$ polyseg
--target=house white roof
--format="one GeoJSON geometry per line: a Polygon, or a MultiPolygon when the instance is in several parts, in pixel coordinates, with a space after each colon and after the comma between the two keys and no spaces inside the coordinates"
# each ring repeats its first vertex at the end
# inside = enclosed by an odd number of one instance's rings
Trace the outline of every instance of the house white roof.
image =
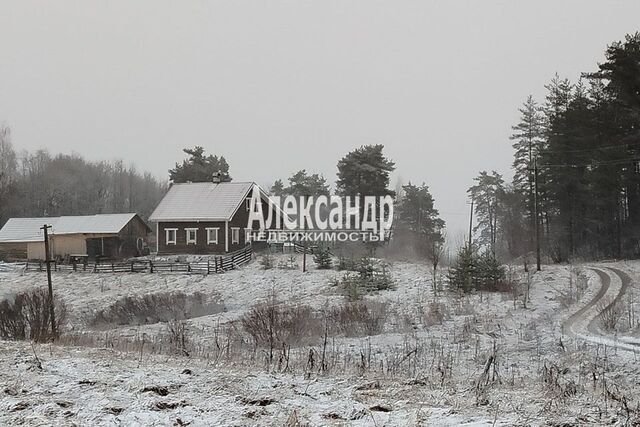
{"type": "Polygon", "coordinates": [[[23,242],[43,241],[43,232],[39,229],[45,224],[53,226],[50,232],[55,235],[72,234],[117,234],[137,215],[134,213],[127,213],[125,214],[104,214],[84,216],[70,216],[54,217],[32,218],[10,218],[0,231],[0,243],[23,242]]]}
{"type": "Polygon", "coordinates": [[[224,182],[220,183],[205,182],[201,183],[185,183],[173,184],[165,196],[150,217],[149,221],[192,221],[196,220],[207,221],[225,221],[230,220],[249,193],[254,184],[253,182],[224,182]]]}

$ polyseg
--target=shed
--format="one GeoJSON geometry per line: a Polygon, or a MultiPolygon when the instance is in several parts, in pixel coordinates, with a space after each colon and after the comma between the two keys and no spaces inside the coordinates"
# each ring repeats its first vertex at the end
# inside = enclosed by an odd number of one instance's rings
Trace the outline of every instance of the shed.
{"type": "Polygon", "coordinates": [[[82,216],[71,216],[28,218],[10,218],[0,231],[0,257],[4,253],[6,258],[45,259],[45,253],[42,226],[46,224],[51,226],[50,233],[50,250],[52,258],[64,258],[75,255],[87,256],[91,258],[101,257],[120,258],[141,255],[147,246],[147,236],[151,230],[141,218],[135,213],[105,214],[82,216]]]}

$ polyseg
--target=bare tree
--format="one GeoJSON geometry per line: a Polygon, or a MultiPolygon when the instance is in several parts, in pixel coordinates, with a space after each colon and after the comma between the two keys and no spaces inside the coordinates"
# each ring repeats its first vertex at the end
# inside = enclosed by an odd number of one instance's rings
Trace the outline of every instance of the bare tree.
{"type": "Polygon", "coordinates": [[[10,140],[10,129],[5,126],[0,126],[0,226],[2,226],[7,215],[5,211],[8,204],[8,198],[15,183],[17,172],[17,164],[16,155],[10,140]]]}
{"type": "Polygon", "coordinates": [[[432,288],[434,296],[437,296],[438,286],[438,277],[437,270],[445,254],[446,248],[444,243],[445,239],[441,240],[436,240],[432,241],[428,253],[428,257],[432,267],[432,288]]]}

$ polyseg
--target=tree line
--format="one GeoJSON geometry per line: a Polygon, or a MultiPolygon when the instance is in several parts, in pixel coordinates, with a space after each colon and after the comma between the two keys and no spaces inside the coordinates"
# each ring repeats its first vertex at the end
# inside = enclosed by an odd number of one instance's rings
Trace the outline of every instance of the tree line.
{"type": "MultiPolygon", "coordinates": [[[[395,196],[394,243],[398,248],[409,248],[409,252],[424,257],[433,257],[434,252],[441,253],[444,242],[444,233],[445,223],[440,217],[433,198],[426,184],[416,185],[411,183],[401,186],[398,192],[390,190],[390,175],[396,168],[395,163],[385,156],[383,144],[362,145],[346,154],[336,163],[337,179],[335,183],[335,194],[343,196],[361,197],[366,196],[395,196]]],[[[170,173],[172,182],[209,182],[213,173],[220,172],[223,180],[230,181],[229,164],[223,156],[206,155],[202,146],[182,150],[189,156],[181,163],[177,163],[170,173]]],[[[277,179],[267,191],[274,196],[317,196],[330,194],[330,184],[323,175],[302,169],[295,172],[285,181],[277,179]]],[[[365,204],[360,202],[361,209],[365,204]]]]}
{"type": "MultiPolygon", "coordinates": [[[[213,175],[218,173],[223,181],[231,181],[230,166],[224,156],[206,154],[204,148],[199,146],[182,149],[187,157],[169,170],[169,184],[165,184],[147,173],[138,172],[134,166],[126,167],[122,161],[88,161],[77,155],[51,154],[45,150],[16,152],[12,146],[9,128],[3,126],[0,130],[0,226],[10,217],[32,217],[105,213],[137,212],[146,220],[172,183],[211,182],[213,175]]],[[[440,218],[428,186],[409,183],[401,187],[398,193],[390,189],[390,176],[396,165],[383,154],[384,145],[363,145],[348,153],[337,162],[336,194],[346,196],[394,196],[396,200],[394,231],[399,246],[408,246],[420,256],[427,256],[444,243],[444,221],[440,218]]],[[[286,185],[278,178],[268,191],[273,195],[316,196],[330,194],[330,186],[325,177],[302,169],[292,174],[286,185]]]]}
{"type": "Polygon", "coordinates": [[[106,213],[138,212],[145,220],[151,213],[167,190],[167,185],[149,174],[137,171],[134,166],[125,166],[122,161],[88,161],[77,155],[58,154],[54,155],[45,150],[15,152],[11,140],[10,129],[4,125],[0,130],[0,226],[4,225],[7,219],[13,217],[35,217],[69,215],[84,215],[106,213]]]}
{"type": "Polygon", "coordinates": [[[475,238],[478,246],[488,248],[503,257],[531,259],[536,245],[536,228],[543,257],[554,262],[563,262],[577,257],[586,259],[640,256],[640,33],[636,33],[612,44],[605,51],[605,61],[589,72],[584,72],[576,83],[557,75],[545,86],[547,94],[541,102],[529,96],[519,109],[520,119],[513,127],[511,139],[514,151],[513,180],[507,184],[497,172],[481,172],[468,192],[474,201],[476,221],[475,238]]]}

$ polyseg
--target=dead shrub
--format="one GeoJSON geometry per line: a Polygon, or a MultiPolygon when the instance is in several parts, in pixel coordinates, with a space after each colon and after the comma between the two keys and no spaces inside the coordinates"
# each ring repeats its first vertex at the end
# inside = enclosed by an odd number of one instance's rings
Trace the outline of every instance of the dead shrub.
{"type": "Polygon", "coordinates": [[[274,267],[275,261],[274,256],[269,253],[265,253],[260,259],[259,257],[259,262],[262,267],[262,269],[267,270],[271,269],[274,267]]]}
{"type": "Polygon", "coordinates": [[[445,304],[441,302],[435,301],[431,301],[426,307],[422,306],[420,308],[420,315],[423,326],[428,327],[438,325],[442,325],[444,321],[450,318],[450,314],[449,310],[445,304]]]}
{"type": "Polygon", "coordinates": [[[380,334],[384,329],[387,319],[387,303],[370,301],[360,301],[356,302],[348,302],[331,310],[329,314],[330,323],[332,332],[350,337],[380,334]]]}
{"type": "MultiPolygon", "coordinates": [[[[22,340],[27,339],[39,342],[44,342],[52,340],[51,322],[48,290],[44,288],[39,288],[17,294],[13,301],[7,300],[0,302],[0,337],[13,340],[22,340]]],[[[56,329],[59,334],[66,317],[66,306],[63,301],[54,295],[54,308],[56,319],[56,329]]]]}
{"type": "Polygon", "coordinates": [[[313,345],[326,334],[331,336],[342,335],[350,337],[371,335],[375,335],[382,332],[387,321],[387,303],[368,301],[348,302],[336,307],[315,311],[307,305],[286,305],[278,302],[275,296],[271,295],[267,300],[254,305],[240,320],[243,332],[250,337],[256,347],[264,348],[269,350],[269,360],[273,359],[275,350],[290,347],[294,345],[313,345]]]}
{"type": "Polygon", "coordinates": [[[289,306],[279,303],[275,295],[270,295],[267,300],[254,305],[241,319],[242,330],[252,338],[256,347],[263,347],[269,349],[270,362],[273,358],[273,349],[299,344],[317,337],[322,328],[322,324],[319,317],[310,307],[305,305],[289,306]]]}
{"type": "Polygon", "coordinates": [[[620,302],[615,300],[611,300],[611,298],[605,298],[598,304],[597,309],[600,314],[600,322],[603,328],[607,331],[614,331],[616,328],[624,312],[623,306],[620,302]]]}
{"type": "Polygon", "coordinates": [[[578,391],[578,387],[572,379],[566,377],[570,371],[569,368],[564,367],[560,367],[554,363],[545,361],[542,370],[541,375],[543,383],[553,393],[553,397],[562,399],[574,396],[578,391]]]}
{"type": "Polygon", "coordinates": [[[454,315],[458,316],[473,315],[476,313],[475,309],[468,296],[463,296],[461,295],[456,298],[454,298],[452,306],[454,315]]]}
{"type": "Polygon", "coordinates": [[[27,323],[22,308],[20,298],[16,298],[14,303],[4,300],[0,302],[0,337],[5,339],[20,340],[26,339],[27,329],[27,323]]]}
{"type": "Polygon", "coordinates": [[[184,321],[171,320],[167,323],[166,327],[169,343],[176,353],[186,356],[190,355],[187,349],[187,347],[190,342],[188,327],[184,321]]]}
{"type": "Polygon", "coordinates": [[[91,326],[99,328],[111,325],[139,325],[180,320],[218,313],[224,310],[224,304],[216,300],[208,300],[206,296],[199,292],[189,295],[182,292],[166,292],[161,293],[122,297],[105,309],[97,310],[90,315],[87,323],[91,326]]]}

